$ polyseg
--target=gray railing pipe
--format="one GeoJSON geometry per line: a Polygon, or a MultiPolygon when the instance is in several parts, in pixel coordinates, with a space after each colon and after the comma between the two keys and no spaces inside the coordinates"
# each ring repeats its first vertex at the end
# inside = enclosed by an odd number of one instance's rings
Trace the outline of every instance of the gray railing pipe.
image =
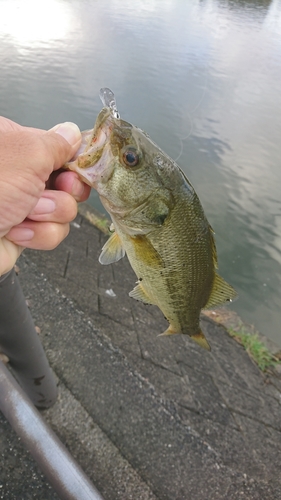
{"type": "Polygon", "coordinates": [[[32,455],[61,500],[103,500],[103,498],[90,481],[83,471],[60,441],[56,435],[46,423],[43,418],[2,362],[0,360],[0,409],[13,428],[32,455]]]}
{"type": "Polygon", "coordinates": [[[34,323],[28,308],[17,277],[13,270],[0,277],[0,352],[4,353],[9,359],[9,363],[18,381],[33,403],[39,408],[46,408],[50,406],[55,402],[57,395],[57,389],[55,379],[48,362],[39,338],[35,328],[34,323]]]}

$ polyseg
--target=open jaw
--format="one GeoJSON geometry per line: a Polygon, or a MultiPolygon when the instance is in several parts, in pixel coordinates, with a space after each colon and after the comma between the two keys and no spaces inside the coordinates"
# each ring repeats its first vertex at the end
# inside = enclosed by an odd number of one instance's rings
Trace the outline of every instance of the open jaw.
{"type": "Polygon", "coordinates": [[[92,130],[88,130],[82,133],[82,143],[78,151],[73,160],[65,164],[65,168],[77,172],[81,179],[92,187],[96,187],[96,185],[101,179],[105,180],[110,174],[110,170],[109,166],[111,162],[112,156],[109,139],[112,127],[106,126],[100,127],[98,131],[92,130]]]}

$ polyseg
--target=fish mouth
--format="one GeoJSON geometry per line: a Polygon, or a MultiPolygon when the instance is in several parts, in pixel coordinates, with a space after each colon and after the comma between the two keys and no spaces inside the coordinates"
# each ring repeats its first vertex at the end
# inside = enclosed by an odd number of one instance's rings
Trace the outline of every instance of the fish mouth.
{"type": "Polygon", "coordinates": [[[102,129],[99,134],[95,135],[95,139],[93,142],[94,134],[94,129],[88,129],[90,130],[86,130],[81,133],[82,139],[81,144],[78,150],[74,156],[72,161],[77,159],[77,158],[85,153],[89,150],[89,152],[92,150],[96,150],[102,147],[105,143],[107,137],[105,133],[102,129]]]}
{"type": "Polygon", "coordinates": [[[102,180],[104,182],[109,178],[111,174],[109,166],[110,162],[113,157],[110,148],[110,137],[113,126],[113,124],[110,119],[111,113],[106,107],[99,114],[94,128],[93,129],[82,132],[82,140],[81,145],[74,157],[72,161],[66,163],[63,167],[69,170],[75,171],[83,181],[92,187],[97,187],[97,183],[102,180]]]}

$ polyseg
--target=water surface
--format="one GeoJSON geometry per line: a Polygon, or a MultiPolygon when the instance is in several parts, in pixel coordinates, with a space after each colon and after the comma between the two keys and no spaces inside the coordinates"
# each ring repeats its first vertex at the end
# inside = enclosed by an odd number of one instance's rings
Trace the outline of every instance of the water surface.
{"type": "MultiPolygon", "coordinates": [[[[38,2],[34,0],[0,0],[0,113],[25,125],[49,128],[62,121],[74,121],[83,129],[92,127],[101,105],[98,95],[100,87],[110,87],[115,93],[119,110],[123,118],[146,130],[167,153],[178,161],[198,192],[208,218],[216,233],[220,272],[239,292],[239,299],[232,306],[246,322],[254,323],[257,328],[281,346],[281,194],[280,141],[281,119],[281,1],[157,0],[111,0],[105,1],[51,0],[38,2]]],[[[90,202],[101,210],[97,195],[93,192],[90,202]]]]}

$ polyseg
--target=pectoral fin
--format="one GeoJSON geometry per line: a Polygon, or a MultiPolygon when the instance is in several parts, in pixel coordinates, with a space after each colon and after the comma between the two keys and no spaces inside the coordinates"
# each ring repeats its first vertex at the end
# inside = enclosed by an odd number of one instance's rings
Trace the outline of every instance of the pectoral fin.
{"type": "Polygon", "coordinates": [[[204,307],[206,309],[220,305],[226,302],[230,302],[237,297],[237,293],[232,286],[227,283],[222,277],[215,273],[215,278],[211,294],[208,300],[206,305],[204,307]]]}
{"type": "Polygon", "coordinates": [[[130,293],[129,291],[129,296],[133,298],[146,304],[154,304],[149,297],[140,284],[138,284],[130,293]]]}
{"type": "Polygon", "coordinates": [[[134,247],[135,255],[136,260],[142,261],[143,263],[152,268],[163,267],[163,262],[161,256],[153,246],[148,237],[144,235],[139,234],[131,238],[131,242],[134,247]]]}
{"type": "Polygon", "coordinates": [[[99,258],[99,262],[104,265],[107,265],[116,262],[125,256],[125,251],[122,245],[120,238],[117,233],[114,233],[107,241],[103,247],[99,258]]]}

